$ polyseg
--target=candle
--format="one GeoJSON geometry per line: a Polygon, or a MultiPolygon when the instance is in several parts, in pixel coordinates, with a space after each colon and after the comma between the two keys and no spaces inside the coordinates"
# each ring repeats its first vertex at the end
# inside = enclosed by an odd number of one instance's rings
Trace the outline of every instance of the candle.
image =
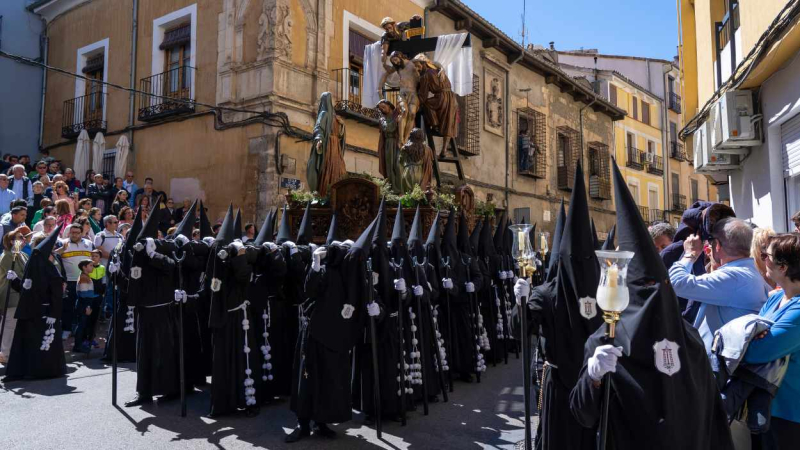
{"type": "Polygon", "coordinates": [[[525,248],[526,247],[525,242],[526,236],[526,232],[522,231],[518,231],[518,237],[519,247],[521,250],[525,248]]]}
{"type": "Polygon", "coordinates": [[[619,278],[619,269],[616,264],[612,264],[607,270],[605,281],[598,287],[597,294],[597,301],[599,306],[605,311],[619,312],[623,311],[627,308],[629,301],[629,294],[627,286],[619,286],[618,280],[619,278]]]}
{"type": "Polygon", "coordinates": [[[540,248],[542,251],[543,252],[547,252],[547,242],[546,238],[544,234],[541,234],[540,239],[540,248]]]}

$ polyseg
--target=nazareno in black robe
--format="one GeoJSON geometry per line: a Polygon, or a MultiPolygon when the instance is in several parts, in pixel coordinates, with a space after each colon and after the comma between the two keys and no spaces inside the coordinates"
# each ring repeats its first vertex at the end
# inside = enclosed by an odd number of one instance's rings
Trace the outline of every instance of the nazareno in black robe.
{"type": "MultiPolygon", "coordinates": [[[[177,278],[175,261],[169,256],[175,248],[171,242],[157,241],[157,249],[152,258],[147,255],[145,250],[135,251],[131,263],[131,278],[128,285],[128,306],[136,306],[137,314],[136,334],[137,338],[137,382],[136,389],[140,396],[173,395],[178,394],[180,386],[178,357],[179,353],[178,330],[178,311],[174,301],[175,282],[177,278]]],[[[140,242],[145,245],[143,238],[140,242]]]]}
{"type": "Polygon", "coordinates": [[[208,319],[207,302],[202,301],[203,293],[203,282],[209,256],[209,246],[201,241],[190,241],[181,247],[179,252],[185,255],[181,265],[183,276],[183,289],[187,294],[187,302],[183,305],[184,355],[186,380],[187,386],[200,386],[206,384],[206,377],[211,374],[211,366],[212,354],[210,330],[208,326],[208,319]]]}
{"type": "Polygon", "coordinates": [[[259,345],[255,331],[255,322],[262,318],[253,312],[247,297],[253,267],[248,263],[246,254],[239,255],[234,245],[223,245],[218,242],[212,245],[208,272],[212,278],[210,283],[211,297],[210,325],[212,329],[213,353],[211,396],[211,415],[216,416],[234,413],[240,409],[250,409],[256,407],[258,386],[255,380],[260,380],[261,370],[258,357],[259,345]]]}
{"type": "MultiPolygon", "coordinates": [[[[15,314],[17,323],[12,342],[10,356],[6,369],[7,379],[20,378],[42,379],[61,377],[66,373],[66,364],[61,335],[61,325],[60,320],[62,309],[63,285],[65,279],[56,266],[49,258],[52,248],[52,244],[44,252],[40,247],[48,241],[44,241],[33,253],[26,266],[23,277],[12,281],[11,287],[21,292],[19,304],[15,314]],[[44,317],[51,317],[56,319],[54,327],[54,338],[48,350],[41,350],[45,331],[49,328],[44,317]]],[[[58,234],[60,228],[53,233],[58,234]]]]}
{"type": "Polygon", "coordinates": [[[351,252],[345,245],[332,245],[328,247],[324,268],[318,272],[310,269],[306,284],[307,300],[294,360],[292,395],[290,408],[300,420],[312,420],[318,423],[342,423],[350,420],[352,416],[351,367],[351,352],[363,330],[366,313],[365,303],[367,283],[365,272],[366,251],[351,252]]]}
{"type": "MultiPolygon", "coordinates": [[[[570,407],[580,424],[593,427],[600,421],[604,384],[610,381],[611,389],[608,418],[608,448],[624,450],[633,449],[671,450],[675,449],[698,450],[726,450],[734,448],[722,400],[701,339],[697,331],[681,317],[677,299],[662,261],[639,214],[637,207],[616,164],[614,164],[615,201],[618,217],[616,232],[620,251],[633,251],[635,255],[629,265],[627,283],[630,299],[629,307],[622,313],[613,345],[621,346],[623,355],[618,361],[615,371],[597,387],[588,375],[585,362],[578,380],[570,395],[570,407]]],[[[605,327],[601,327],[586,341],[584,357],[588,361],[599,345],[606,344],[605,327]]]]}

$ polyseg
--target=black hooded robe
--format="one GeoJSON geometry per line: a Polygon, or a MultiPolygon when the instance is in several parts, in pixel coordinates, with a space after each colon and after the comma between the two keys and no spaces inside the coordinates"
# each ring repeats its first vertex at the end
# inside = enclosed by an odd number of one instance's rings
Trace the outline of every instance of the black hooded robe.
{"type": "Polygon", "coordinates": [[[209,255],[209,246],[201,241],[190,241],[181,247],[181,252],[185,255],[181,265],[183,277],[183,289],[187,294],[187,300],[183,307],[184,354],[186,381],[187,386],[201,386],[206,384],[206,377],[211,374],[211,366],[212,352],[210,331],[208,325],[208,312],[204,311],[207,304],[201,300],[203,296],[202,288],[209,255]]]}
{"type": "Polygon", "coordinates": [[[11,287],[21,292],[19,305],[15,314],[17,323],[12,342],[10,356],[6,369],[6,377],[11,378],[20,378],[43,379],[60,377],[66,374],[66,363],[61,334],[61,318],[64,278],[54,263],[46,260],[34,261],[29,260],[23,279],[12,280],[11,287]],[[49,327],[42,316],[56,318],[54,339],[48,350],[40,350],[45,333],[49,327]],[[28,278],[32,284],[29,289],[22,288],[28,278]]]}
{"type": "MultiPolygon", "coordinates": [[[[144,250],[134,252],[131,270],[132,274],[140,270],[140,277],[130,279],[128,305],[137,307],[138,312],[137,333],[137,385],[136,389],[140,396],[173,395],[179,392],[179,383],[177,311],[174,301],[176,270],[175,260],[157,250],[151,259],[144,250]]],[[[165,244],[160,241],[156,241],[159,248],[165,244]]]]}

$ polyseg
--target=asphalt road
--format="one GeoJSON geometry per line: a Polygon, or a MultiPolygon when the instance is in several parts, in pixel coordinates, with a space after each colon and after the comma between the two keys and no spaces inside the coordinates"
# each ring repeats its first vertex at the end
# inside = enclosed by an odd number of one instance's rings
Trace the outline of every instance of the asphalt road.
{"type": "Polygon", "coordinates": [[[283,439],[296,423],[286,401],[263,407],[257,417],[247,418],[243,415],[217,419],[202,417],[208,412],[209,396],[207,389],[189,396],[187,418],[181,418],[179,401],[125,409],[121,404],[134,395],[135,381],[134,365],[121,365],[119,376],[119,408],[111,405],[111,369],[95,358],[69,364],[68,377],[55,380],[16,382],[0,386],[0,426],[4,449],[72,448],[135,449],[242,449],[257,448],[280,449],[403,449],[456,448],[513,449],[523,438],[523,400],[521,380],[521,361],[511,356],[508,365],[489,366],[480,383],[457,383],[448,403],[431,404],[429,416],[423,416],[421,404],[410,416],[406,428],[397,423],[384,423],[383,440],[378,440],[374,429],[363,425],[363,417],[357,413],[350,422],[333,426],[339,435],[333,440],[313,436],[295,444],[284,444],[283,439]]]}

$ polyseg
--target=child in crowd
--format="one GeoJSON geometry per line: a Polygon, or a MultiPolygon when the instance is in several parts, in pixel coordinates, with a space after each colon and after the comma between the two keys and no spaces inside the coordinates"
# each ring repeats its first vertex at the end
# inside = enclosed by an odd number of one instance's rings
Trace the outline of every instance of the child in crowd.
{"type": "Polygon", "coordinates": [[[93,288],[95,296],[92,300],[91,307],[92,311],[87,329],[86,340],[89,341],[93,348],[98,348],[99,344],[95,339],[95,328],[101,311],[102,301],[104,297],[106,289],[106,269],[101,263],[102,254],[97,248],[91,252],[92,266],[92,270],[89,276],[93,283],[93,288]]]}
{"type": "Polygon", "coordinates": [[[91,260],[84,260],[78,263],[80,274],[76,288],[77,300],[76,302],[77,326],[75,330],[73,352],[89,353],[91,349],[90,346],[90,341],[86,339],[87,335],[87,331],[93,311],[92,303],[96,295],[94,291],[94,284],[90,276],[94,269],[93,264],[91,260]]]}

